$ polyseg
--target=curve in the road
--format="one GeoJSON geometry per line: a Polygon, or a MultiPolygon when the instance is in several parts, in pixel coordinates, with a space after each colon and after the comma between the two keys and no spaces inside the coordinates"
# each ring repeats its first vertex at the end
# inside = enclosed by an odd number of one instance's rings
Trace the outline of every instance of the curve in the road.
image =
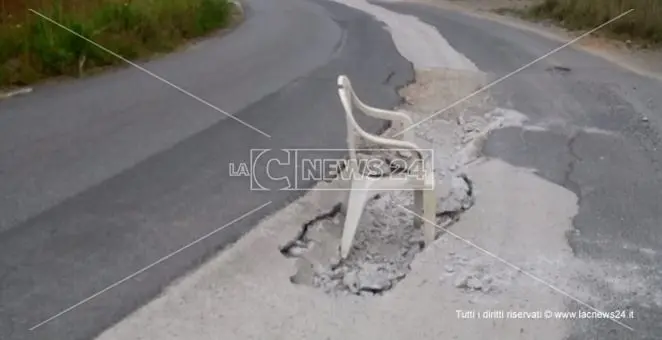
{"type": "MultiPolygon", "coordinates": [[[[401,101],[395,90],[413,79],[412,65],[399,55],[388,33],[371,16],[338,4],[327,2],[250,0],[245,23],[221,39],[209,38],[182,52],[145,64],[145,67],[273,136],[269,140],[132,68],[78,81],[37,87],[33,94],[0,102],[0,217],[0,339],[89,339],[160,292],[163,287],[219,249],[238,238],[266,214],[296,198],[301,192],[250,192],[248,179],[228,176],[228,163],[248,160],[250,148],[320,147],[343,148],[345,130],[334,81],[339,73],[349,74],[362,98],[375,106],[392,107],[401,101]],[[275,202],[267,208],[242,220],[130,280],[32,331],[27,329],[98,292],[203,235],[268,201],[275,202]]],[[[362,122],[375,132],[383,124],[363,117],[362,122]]]]}
{"type": "MultiPolygon", "coordinates": [[[[0,183],[0,232],[10,229],[18,223],[52,207],[60,202],[129,168],[153,154],[161,151],[227,117],[183,94],[136,68],[128,68],[85,79],[36,87],[32,94],[0,102],[0,171],[3,179],[0,183]]],[[[245,4],[246,21],[230,34],[201,41],[184,51],[144,64],[147,69],[229,113],[235,113],[297,78],[328,62],[341,37],[341,31],[321,8],[293,0],[277,4],[269,1],[255,0],[245,4]]],[[[264,137],[256,134],[255,139],[264,137]]]]}

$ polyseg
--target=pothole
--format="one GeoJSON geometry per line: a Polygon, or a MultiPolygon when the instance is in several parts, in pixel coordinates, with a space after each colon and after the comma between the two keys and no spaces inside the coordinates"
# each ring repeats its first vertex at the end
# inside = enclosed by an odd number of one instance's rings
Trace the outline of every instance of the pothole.
{"type": "MultiPolygon", "coordinates": [[[[367,296],[381,295],[397,286],[410,272],[412,262],[423,249],[423,232],[414,225],[414,216],[402,207],[413,209],[413,193],[389,191],[375,197],[366,203],[348,259],[340,260],[339,247],[344,221],[344,217],[340,203],[324,214],[319,215],[303,225],[299,233],[281,249],[281,253],[295,262],[295,272],[290,279],[294,284],[315,287],[329,294],[349,294],[367,296]]],[[[460,218],[462,213],[473,205],[475,191],[469,178],[461,173],[467,165],[479,158],[482,145],[490,130],[508,122],[505,112],[497,111],[487,94],[477,96],[458,105],[452,104],[478,87],[487,84],[487,78],[480,72],[438,69],[421,72],[417,70],[416,83],[410,85],[400,91],[407,104],[399,108],[417,121],[426,120],[415,127],[415,141],[420,147],[434,150],[434,165],[438,191],[437,224],[442,229],[447,228],[460,218]],[[437,109],[449,106],[454,108],[442,114],[437,109]]],[[[370,159],[376,157],[382,159],[375,170],[377,177],[397,174],[402,170],[399,164],[406,164],[408,169],[407,155],[381,150],[364,155],[370,159]]],[[[382,133],[387,139],[404,128],[398,123],[382,133]]],[[[483,285],[477,283],[482,277],[477,276],[466,280],[474,290],[481,290],[483,285]]],[[[366,149],[380,149],[363,140],[361,144],[366,149]]]]}
{"type": "MultiPolygon", "coordinates": [[[[410,266],[416,255],[423,250],[423,233],[414,223],[414,217],[402,207],[413,209],[413,196],[412,192],[389,191],[374,197],[366,204],[350,254],[345,260],[340,260],[339,247],[344,221],[341,203],[336,204],[331,210],[314,218],[303,225],[297,236],[280,249],[281,254],[296,261],[296,272],[290,279],[292,283],[316,287],[329,294],[351,294],[365,296],[380,295],[396,286],[410,271],[410,266]]],[[[465,175],[453,177],[450,193],[438,200],[437,225],[445,228],[457,221],[461,214],[472,206],[474,201],[472,183],[465,175]]]]}

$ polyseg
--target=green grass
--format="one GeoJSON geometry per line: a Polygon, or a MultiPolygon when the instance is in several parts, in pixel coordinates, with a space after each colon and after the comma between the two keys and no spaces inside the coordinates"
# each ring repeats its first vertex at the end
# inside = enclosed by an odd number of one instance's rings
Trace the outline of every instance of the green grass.
{"type": "Polygon", "coordinates": [[[559,21],[566,27],[572,29],[589,29],[597,26],[609,20],[630,9],[635,10],[631,13],[606,26],[603,30],[612,36],[623,39],[631,39],[646,45],[657,45],[662,44],[662,0],[544,0],[541,4],[531,9],[531,15],[540,18],[549,18],[559,21]]]}
{"type": "Polygon", "coordinates": [[[37,0],[28,5],[22,0],[0,0],[0,87],[23,86],[49,77],[65,75],[77,76],[89,69],[121,63],[119,59],[64,29],[28,11],[28,7],[33,8],[83,36],[126,58],[140,58],[156,53],[171,51],[186,40],[204,35],[216,29],[230,25],[236,13],[234,5],[227,0],[128,0],[124,1],[108,0],[61,0],[44,6],[37,0]]]}

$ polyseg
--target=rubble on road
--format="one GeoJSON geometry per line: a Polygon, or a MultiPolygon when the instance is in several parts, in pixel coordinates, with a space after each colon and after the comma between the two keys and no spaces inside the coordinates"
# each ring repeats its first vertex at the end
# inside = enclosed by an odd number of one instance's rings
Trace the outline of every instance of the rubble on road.
{"type": "MultiPolygon", "coordinates": [[[[317,287],[330,294],[351,294],[363,296],[379,295],[395,287],[411,270],[410,265],[423,248],[423,232],[414,226],[414,217],[403,208],[413,206],[413,194],[409,192],[388,191],[374,197],[365,207],[350,255],[340,262],[338,248],[343,226],[343,211],[337,205],[330,211],[320,215],[303,225],[300,233],[281,250],[284,256],[297,258],[297,271],[291,278],[291,282],[317,287]]],[[[408,87],[401,91],[407,94],[408,105],[400,109],[407,111],[415,120],[424,122],[414,128],[418,144],[434,150],[435,173],[438,185],[437,192],[437,226],[446,228],[457,222],[461,214],[471,208],[475,201],[473,183],[463,171],[466,161],[479,156],[475,150],[482,146],[471,144],[490,128],[492,106],[486,105],[486,98],[479,96],[444,114],[434,116],[434,109],[451,102],[454,98],[437,96],[434,89],[440,86],[450,86],[447,77],[443,81],[435,77],[447,76],[451,71],[430,70],[418,73],[417,78],[423,78],[425,91],[412,92],[408,87]]],[[[393,164],[411,162],[412,158],[409,154],[366,144],[360,146],[356,156],[361,160],[375,160],[381,176],[387,176],[395,171],[393,164]]],[[[391,137],[401,131],[402,126],[392,126],[383,133],[391,137]]],[[[464,81],[463,87],[470,86],[465,73],[456,76],[457,85],[464,81]]],[[[485,287],[476,276],[466,280],[474,287],[485,287]]],[[[422,82],[418,81],[411,87],[420,87],[422,82]]],[[[483,78],[474,76],[474,80],[483,78]]]]}

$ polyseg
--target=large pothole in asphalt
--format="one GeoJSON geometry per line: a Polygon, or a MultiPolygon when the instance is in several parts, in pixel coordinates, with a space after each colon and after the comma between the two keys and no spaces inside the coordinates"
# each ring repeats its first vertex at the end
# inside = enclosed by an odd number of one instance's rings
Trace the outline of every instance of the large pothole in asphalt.
{"type": "MultiPolygon", "coordinates": [[[[341,260],[339,254],[339,246],[343,228],[344,218],[340,202],[330,211],[315,218],[304,225],[298,235],[279,250],[285,256],[296,260],[296,273],[290,278],[293,283],[317,287],[330,294],[345,293],[368,296],[378,295],[392,288],[410,272],[410,266],[416,255],[423,250],[423,235],[421,229],[414,225],[414,216],[403,208],[413,209],[413,193],[390,191],[374,197],[365,207],[350,254],[346,259],[341,260]]],[[[474,201],[472,185],[466,176],[453,177],[451,189],[448,195],[438,200],[437,225],[447,227],[459,218],[460,214],[472,206],[474,201]]]]}

